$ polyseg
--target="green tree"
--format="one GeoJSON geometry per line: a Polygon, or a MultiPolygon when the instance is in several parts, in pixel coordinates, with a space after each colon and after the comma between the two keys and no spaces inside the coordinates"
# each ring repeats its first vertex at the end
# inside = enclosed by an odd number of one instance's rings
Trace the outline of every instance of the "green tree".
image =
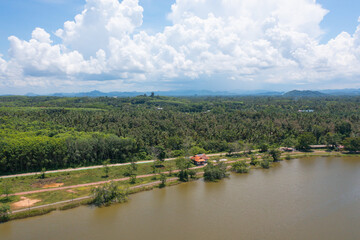
{"type": "Polygon", "coordinates": [[[8,205],[2,204],[0,207],[0,223],[3,222],[5,222],[9,220],[10,219],[11,211],[10,206],[8,205]]]}
{"type": "Polygon", "coordinates": [[[190,169],[188,172],[188,173],[191,179],[192,177],[192,179],[196,178],[197,173],[194,169],[190,169]]]}
{"type": "Polygon", "coordinates": [[[181,170],[186,170],[184,169],[188,170],[191,166],[191,160],[186,158],[178,158],[175,160],[177,168],[181,170]]]}
{"type": "Polygon", "coordinates": [[[189,177],[188,170],[184,169],[182,170],[180,170],[178,174],[179,180],[183,182],[185,182],[189,181],[189,177]]]}
{"type": "Polygon", "coordinates": [[[159,166],[158,163],[159,165],[158,161],[153,161],[153,163],[151,167],[152,168],[152,172],[154,175],[152,178],[152,180],[156,180],[157,175],[159,171],[158,166],[159,166]]]}
{"type": "Polygon", "coordinates": [[[339,145],[341,141],[341,135],[332,133],[331,134],[330,132],[326,134],[324,138],[325,140],[325,142],[328,147],[329,148],[333,148],[339,146],[339,145]]]}
{"type": "Polygon", "coordinates": [[[232,166],[231,170],[237,173],[248,173],[250,169],[249,167],[249,163],[248,165],[245,160],[241,161],[237,161],[232,164],[232,166]]]}
{"type": "Polygon", "coordinates": [[[232,155],[232,153],[239,152],[241,148],[240,144],[238,143],[240,142],[232,142],[234,143],[229,143],[228,146],[228,155],[232,155]]]}
{"type": "Polygon", "coordinates": [[[273,148],[268,151],[270,152],[268,152],[274,162],[276,162],[280,160],[281,154],[280,150],[273,148]]]}
{"type": "Polygon", "coordinates": [[[335,133],[337,133],[343,135],[345,137],[350,137],[350,135],[352,131],[352,127],[350,123],[349,122],[341,121],[343,122],[338,122],[335,126],[335,133]]]}
{"type": "Polygon", "coordinates": [[[267,152],[269,148],[269,147],[267,143],[261,143],[259,146],[260,152],[263,152],[261,153],[266,152],[267,152]]]}
{"type": "Polygon", "coordinates": [[[298,138],[298,142],[296,148],[300,150],[308,150],[310,149],[310,145],[315,143],[316,142],[316,138],[315,137],[312,133],[308,132],[301,134],[298,138]]]}
{"type": "Polygon", "coordinates": [[[257,157],[253,155],[251,155],[250,160],[251,158],[250,165],[256,166],[259,165],[260,162],[259,161],[257,157]]]}
{"type": "Polygon", "coordinates": [[[345,150],[352,152],[360,151],[360,137],[349,137],[344,140],[344,144],[345,150]]]}
{"type": "Polygon", "coordinates": [[[5,195],[5,199],[7,200],[9,199],[9,195],[12,193],[12,189],[11,184],[9,180],[4,180],[2,184],[2,186],[0,190],[1,190],[1,194],[4,195],[5,195]]]}
{"type": "Polygon", "coordinates": [[[167,175],[172,176],[173,172],[172,174],[173,168],[174,167],[169,166],[171,167],[167,167],[169,168],[167,169],[169,174],[167,175]]]}
{"type": "Polygon", "coordinates": [[[215,181],[220,180],[226,177],[227,176],[226,171],[226,165],[222,162],[218,163],[220,164],[215,165],[211,163],[207,163],[209,164],[204,168],[204,179],[207,181],[215,181]]]}
{"type": "Polygon", "coordinates": [[[204,153],[206,152],[205,149],[202,148],[197,146],[193,146],[190,150],[190,153],[192,156],[198,154],[204,153]]]}
{"type": "Polygon", "coordinates": [[[270,167],[270,162],[268,160],[264,159],[265,160],[262,160],[260,164],[261,164],[261,167],[265,169],[269,169],[270,167]]]}
{"type": "Polygon", "coordinates": [[[166,157],[165,148],[162,146],[156,146],[152,148],[153,155],[156,159],[160,161],[164,161],[165,157],[166,157]]]}
{"type": "Polygon", "coordinates": [[[110,169],[108,165],[110,164],[110,159],[107,159],[107,160],[103,162],[103,170],[105,175],[103,176],[107,178],[109,177],[109,171],[110,169]]]}
{"type": "Polygon", "coordinates": [[[40,177],[41,179],[45,179],[46,177],[46,168],[43,167],[41,170],[41,173],[40,177]]]}
{"type": "Polygon", "coordinates": [[[131,163],[131,167],[133,171],[137,171],[138,167],[137,165],[133,160],[131,163]]]}
{"type": "Polygon", "coordinates": [[[130,177],[130,184],[135,184],[136,182],[136,177],[137,177],[136,173],[133,173],[130,177]]]}
{"type": "Polygon", "coordinates": [[[123,175],[127,177],[130,177],[130,182],[131,184],[135,184],[136,183],[136,179],[137,175],[136,170],[133,169],[135,168],[131,165],[127,166],[127,167],[124,172],[123,175]]]}
{"type": "Polygon", "coordinates": [[[119,202],[119,203],[124,202],[128,200],[128,190],[123,188],[119,188],[119,186],[114,182],[110,182],[92,189],[92,193],[93,203],[97,206],[110,205],[108,204],[119,202]]]}
{"type": "Polygon", "coordinates": [[[296,144],[297,143],[295,139],[291,137],[289,137],[285,139],[282,144],[283,146],[289,148],[293,148],[296,144]]]}
{"type": "Polygon", "coordinates": [[[167,178],[167,175],[165,174],[161,174],[160,176],[160,180],[161,182],[159,186],[159,187],[163,188],[161,187],[165,187],[167,178]]]}

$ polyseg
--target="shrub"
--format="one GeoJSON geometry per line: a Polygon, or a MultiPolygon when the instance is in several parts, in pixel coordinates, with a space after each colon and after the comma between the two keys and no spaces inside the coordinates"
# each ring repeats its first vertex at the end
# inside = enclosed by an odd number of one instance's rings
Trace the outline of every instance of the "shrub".
{"type": "Polygon", "coordinates": [[[186,170],[181,170],[178,175],[180,181],[185,182],[187,182],[189,180],[188,171],[186,170]]]}
{"type": "Polygon", "coordinates": [[[274,162],[276,162],[280,160],[281,154],[280,150],[276,149],[270,149],[269,152],[270,157],[272,158],[274,162]]]}
{"type": "Polygon", "coordinates": [[[237,173],[248,173],[249,171],[249,164],[247,164],[245,160],[243,161],[238,161],[232,164],[232,166],[231,170],[237,173]]]}
{"type": "Polygon", "coordinates": [[[41,179],[45,179],[46,175],[46,168],[42,168],[41,171],[40,177],[41,179]]]}
{"type": "Polygon", "coordinates": [[[189,176],[193,179],[196,177],[196,171],[193,169],[192,169],[188,171],[189,176]]]}
{"type": "Polygon", "coordinates": [[[10,219],[11,209],[10,211],[10,207],[11,206],[7,205],[4,204],[0,206],[0,222],[5,222],[9,220],[10,219]]]}
{"type": "Polygon", "coordinates": [[[267,152],[269,147],[268,144],[264,143],[261,143],[259,146],[260,152],[267,152]]]}
{"type": "Polygon", "coordinates": [[[252,154],[251,159],[250,165],[256,166],[259,165],[259,160],[253,155],[252,154]]]}
{"type": "Polygon", "coordinates": [[[268,160],[265,160],[261,161],[261,167],[265,169],[269,169],[270,167],[270,162],[268,160]]]}
{"type": "Polygon", "coordinates": [[[127,189],[119,188],[119,186],[114,182],[110,182],[92,189],[93,201],[93,203],[97,206],[110,205],[111,203],[120,202],[124,202],[128,200],[127,195],[128,197],[128,193],[127,189]]]}
{"type": "Polygon", "coordinates": [[[225,164],[221,162],[220,164],[214,165],[210,163],[204,168],[204,179],[207,181],[216,181],[226,177],[226,166],[225,164]]]}
{"type": "Polygon", "coordinates": [[[166,174],[161,174],[160,176],[160,180],[161,182],[159,186],[160,188],[165,187],[167,178],[166,174]]]}
{"type": "Polygon", "coordinates": [[[296,146],[296,148],[300,150],[304,150],[306,151],[310,149],[310,145],[316,143],[316,139],[314,135],[311,133],[307,132],[302,134],[297,138],[298,142],[296,146]]]}
{"type": "Polygon", "coordinates": [[[130,184],[135,184],[136,182],[136,177],[138,177],[134,174],[133,173],[130,177],[130,184]]]}

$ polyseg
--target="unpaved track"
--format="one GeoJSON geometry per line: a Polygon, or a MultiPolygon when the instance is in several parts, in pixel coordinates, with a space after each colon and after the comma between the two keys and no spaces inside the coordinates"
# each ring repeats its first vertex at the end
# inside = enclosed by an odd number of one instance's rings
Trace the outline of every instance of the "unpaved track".
{"type": "MultiPolygon", "coordinates": [[[[114,181],[114,182],[125,181],[130,180],[130,177],[124,177],[126,178],[114,179],[90,183],[74,185],[68,186],[60,187],[45,189],[36,190],[32,191],[20,192],[12,194],[9,194],[9,196],[21,196],[30,194],[46,192],[62,190],[71,189],[75,188],[93,186],[100,185],[106,183],[108,183],[114,181]]],[[[138,178],[142,178],[151,177],[157,174],[147,174],[145,175],[140,175],[136,177],[138,178]]],[[[205,166],[201,166],[197,167],[191,168],[189,169],[195,169],[202,168],[205,166]]],[[[175,170],[171,172],[174,173],[176,173],[180,171],[181,170],[175,170]]],[[[169,174],[169,172],[163,172],[161,173],[168,174],[169,174]]],[[[2,197],[5,195],[1,195],[2,197]]]]}
{"type": "MultiPolygon", "coordinates": [[[[86,196],[84,197],[77,198],[75,199],[62,201],[54,203],[43,205],[27,208],[16,210],[12,211],[12,213],[17,213],[35,209],[43,208],[57,205],[61,204],[74,202],[84,200],[91,198],[91,196],[86,196]]],[[[131,190],[134,189],[146,187],[153,186],[157,185],[161,183],[161,181],[154,181],[156,182],[146,183],[148,184],[143,184],[136,186],[130,187],[131,190]]],[[[171,182],[176,180],[179,178],[170,178],[166,180],[168,181],[166,182],[171,182]]]]}
{"type": "MultiPolygon", "coordinates": [[[[46,174],[50,173],[54,173],[69,172],[86,170],[102,168],[105,166],[101,165],[98,165],[96,166],[82,167],[78,168],[64,169],[59,170],[47,171],[45,172],[46,174]]],[[[25,176],[29,176],[43,174],[40,172],[33,172],[31,173],[26,173],[20,174],[8,175],[0,176],[0,178],[9,178],[25,176]]],[[[117,164],[109,164],[108,167],[120,166],[124,166],[132,164],[130,163],[119,163],[117,164]]],[[[151,163],[157,160],[149,160],[147,161],[139,161],[134,163],[138,164],[142,164],[151,163]]],[[[215,156],[226,155],[226,153],[217,153],[213,154],[209,154],[206,156],[215,156]]],[[[177,159],[175,158],[168,158],[164,160],[167,161],[171,161],[177,159]]],[[[239,152],[236,153],[243,153],[243,151],[239,152]]]]}

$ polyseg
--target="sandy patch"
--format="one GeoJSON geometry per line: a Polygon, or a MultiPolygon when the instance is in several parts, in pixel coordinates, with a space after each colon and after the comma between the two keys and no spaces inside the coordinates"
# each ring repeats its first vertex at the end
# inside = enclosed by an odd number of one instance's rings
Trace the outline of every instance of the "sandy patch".
{"type": "Polygon", "coordinates": [[[66,192],[73,193],[78,193],[75,191],[70,189],[65,191],[68,191],[66,192]]]}
{"type": "Polygon", "coordinates": [[[51,188],[60,187],[64,185],[64,183],[54,183],[50,184],[47,184],[42,186],[42,188],[51,188]]]}
{"type": "Polygon", "coordinates": [[[39,202],[41,202],[41,200],[35,199],[30,199],[25,197],[21,197],[21,200],[17,202],[16,202],[11,205],[13,209],[17,209],[22,208],[30,207],[39,202]]]}

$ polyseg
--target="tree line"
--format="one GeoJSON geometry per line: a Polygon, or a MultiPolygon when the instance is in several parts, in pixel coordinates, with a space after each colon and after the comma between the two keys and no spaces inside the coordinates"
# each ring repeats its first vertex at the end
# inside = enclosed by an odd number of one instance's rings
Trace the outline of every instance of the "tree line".
{"type": "Polygon", "coordinates": [[[105,160],[110,159],[111,163],[155,158],[162,154],[162,158],[169,157],[186,156],[203,152],[230,152],[257,148],[261,145],[297,147],[304,150],[308,144],[326,144],[334,147],[345,143],[350,151],[360,151],[357,146],[360,133],[360,97],[330,97],[297,99],[277,97],[196,97],[184,98],[139,96],[130,98],[111,98],[107,97],[93,98],[24,97],[0,97],[0,173],[10,173],[59,168],[100,164],[105,160]],[[313,109],[311,113],[299,112],[300,109],[313,109]]]}

